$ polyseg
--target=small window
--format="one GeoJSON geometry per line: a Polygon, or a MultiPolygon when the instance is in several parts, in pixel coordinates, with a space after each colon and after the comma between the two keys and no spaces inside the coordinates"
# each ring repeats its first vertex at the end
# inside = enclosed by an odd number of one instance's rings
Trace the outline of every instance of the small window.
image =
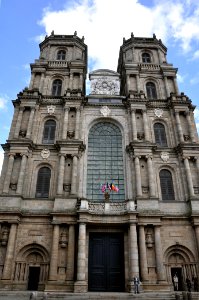
{"type": "Polygon", "coordinates": [[[159,145],[159,146],[166,147],[167,147],[167,140],[166,136],[165,129],[164,125],[160,123],[156,123],[155,122],[154,127],[155,143],[159,145]]]}
{"type": "Polygon", "coordinates": [[[43,167],[39,169],[38,174],[37,180],[36,193],[36,197],[39,198],[48,198],[49,196],[50,180],[51,176],[51,172],[50,168],[46,167],[43,167]]]}
{"type": "Polygon", "coordinates": [[[61,94],[62,85],[62,81],[59,79],[57,79],[53,81],[52,88],[52,95],[55,96],[60,96],[61,94]]]}
{"type": "Polygon", "coordinates": [[[50,144],[54,143],[55,135],[56,126],[56,122],[53,120],[50,120],[46,121],[44,125],[43,138],[42,142],[45,144],[50,144]]]}
{"type": "Polygon", "coordinates": [[[149,53],[143,53],[142,56],[142,62],[145,63],[151,63],[151,58],[149,53]]]}
{"type": "Polygon", "coordinates": [[[146,85],[146,90],[148,99],[157,99],[157,94],[155,84],[152,82],[148,82],[146,85]]]}
{"type": "Polygon", "coordinates": [[[65,60],[66,58],[66,51],[64,50],[59,50],[57,54],[57,60],[65,60]]]}
{"type": "Polygon", "coordinates": [[[175,200],[173,185],[172,175],[170,171],[164,169],[160,171],[160,181],[162,197],[162,200],[175,200]]]}

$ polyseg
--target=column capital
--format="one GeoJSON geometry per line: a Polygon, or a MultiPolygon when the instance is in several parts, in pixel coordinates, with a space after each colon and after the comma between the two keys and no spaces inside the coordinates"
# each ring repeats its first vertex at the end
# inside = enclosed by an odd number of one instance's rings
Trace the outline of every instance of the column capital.
{"type": "Polygon", "coordinates": [[[141,155],[133,155],[132,157],[135,161],[136,158],[141,159],[141,155]]]}
{"type": "Polygon", "coordinates": [[[190,160],[190,156],[184,155],[182,156],[182,160],[187,160],[185,159],[190,160]]]}
{"type": "Polygon", "coordinates": [[[21,157],[26,156],[28,158],[29,157],[29,153],[20,153],[20,155],[21,157]]]}
{"type": "Polygon", "coordinates": [[[153,158],[154,157],[150,154],[149,154],[145,156],[147,160],[150,159],[152,160],[153,158]]]}
{"type": "Polygon", "coordinates": [[[195,156],[194,159],[195,161],[199,160],[199,156],[195,156]]]}
{"type": "Polygon", "coordinates": [[[68,111],[69,112],[70,111],[70,107],[66,106],[64,106],[64,111],[68,111]]]}
{"type": "Polygon", "coordinates": [[[79,154],[71,154],[71,157],[74,158],[75,157],[79,159],[79,154]]]}
{"type": "Polygon", "coordinates": [[[15,157],[16,155],[16,153],[12,152],[8,153],[8,156],[11,157],[15,157]]]}

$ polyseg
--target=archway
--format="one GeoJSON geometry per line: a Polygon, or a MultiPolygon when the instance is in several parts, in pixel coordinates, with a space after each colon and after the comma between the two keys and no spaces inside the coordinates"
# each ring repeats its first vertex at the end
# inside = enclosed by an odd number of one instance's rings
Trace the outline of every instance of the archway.
{"type": "Polygon", "coordinates": [[[49,255],[46,249],[42,246],[34,243],[26,246],[19,251],[15,264],[14,281],[20,283],[20,285],[24,284],[24,286],[29,290],[44,290],[44,286],[48,278],[49,262],[49,255]]]}
{"type": "Polygon", "coordinates": [[[187,290],[186,280],[189,279],[191,282],[193,277],[197,277],[198,276],[197,271],[197,264],[195,260],[194,256],[191,251],[187,248],[183,246],[178,244],[170,247],[166,250],[165,255],[165,260],[166,264],[165,264],[167,276],[167,280],[172,284],[174,284],[174,276],[177,275],[178,279],[178,290],[187,290]]]}

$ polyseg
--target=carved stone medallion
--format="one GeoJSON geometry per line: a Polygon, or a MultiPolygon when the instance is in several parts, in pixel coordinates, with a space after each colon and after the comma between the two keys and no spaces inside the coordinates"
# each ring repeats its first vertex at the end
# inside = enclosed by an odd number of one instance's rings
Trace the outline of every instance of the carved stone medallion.
{"type": "Polygon", "coordinates": [[[41,152],[41,156],[43,159],[47,159],[50,155],[50,150],[46,149],[43,149],[41,152]]]}
{"type": "Polygon", "coordinates": [[[120,90],[119,84],[119,80],[110,78],[108,76],[106,77],[102,77],[97,79],[93,79],[91,82],[91,94],[96,94],[113,95],[119,95],[119,88],[120,90]]]}
{"type": "Polygon", "coordinates": [[[47,108],[48,114],[53,115],[55,112],[55,106],[53,105],[48,105],[47,108]]]}
{"type": "Polygon", "coordinates": [[[161,156],[160,154],[161,159],[165,162],[168,162],[169,158],[169,153],[167,152],[161,152],[161,156]]]}
{"type": "Polygon", "coordinates": [[[101,114],[105,117],[109,116],[111,111],[110,110],[107,106],[103,106],[100,110],[101,114]]]}
{"type": "Polygon", "coordinates": [[[163,116],[163,110],[158,108],[156,109],[154,109],[154,114],[159,118],[163,116]]]}

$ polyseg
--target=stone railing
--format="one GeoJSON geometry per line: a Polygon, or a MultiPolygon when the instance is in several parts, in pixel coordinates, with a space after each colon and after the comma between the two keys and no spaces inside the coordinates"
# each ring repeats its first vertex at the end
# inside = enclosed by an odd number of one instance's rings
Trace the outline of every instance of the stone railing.
{"type": "Polygon", "coordinates": [[[131,211],[135,211],[136,209],[134,201],[130,200],[125,201],[121,202],[93,202],[82,199],[81,202],[79,210],[87,211],[92,214],[108,214],[106,215],[115,214],[123,214],[131,211]]]}
{"type": "Polygon", "coordinates": [[[142,70],[144,69],[147,70],[145,69],[150,70],[160,70],[160,65],[156,64],[147,63],[145,64],[139,64],[139,68],[142,70]]]}
{"type": "Polygon", "coordinates": [[[68,66],[68,62],[66,61],[61,60],[57,60],[55,61],[49,61],[48,64],[49,67],[67,67],[68,66]]]}

